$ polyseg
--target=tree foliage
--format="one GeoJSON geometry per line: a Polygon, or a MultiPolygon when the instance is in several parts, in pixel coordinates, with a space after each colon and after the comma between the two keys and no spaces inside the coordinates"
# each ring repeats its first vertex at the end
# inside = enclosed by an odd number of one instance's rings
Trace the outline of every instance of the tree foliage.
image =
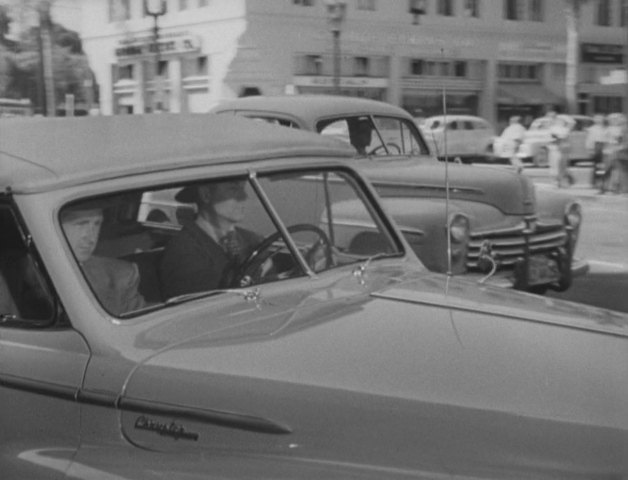
{"type": "MultiPolygon", "coordinates": [[[[0,4],[0,97],[15,98],[29,98],[35,107],[42,107],[42,63],[40,27],[36,26],[22,31],[17,41],[8,39],[7,34],[12,20],[6,7],[0,4]]],[[[83,51],[80,36],[75,32],[53,22],[52,27],[52,51],[55,97],[63,101],[66,94],[73,94],[77,103],[86,101],[85,81],[94,79],[86,56],[83,51]]]]}

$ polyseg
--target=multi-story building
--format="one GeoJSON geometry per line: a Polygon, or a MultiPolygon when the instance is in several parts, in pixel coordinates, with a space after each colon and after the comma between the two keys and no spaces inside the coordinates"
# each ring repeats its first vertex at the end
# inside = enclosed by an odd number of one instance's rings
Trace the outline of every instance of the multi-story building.
{"type": "MultiPolygon", "coordinates": [[[[384,100],[402,106],[420,117],[441,112],[445,98],[449,112],[478,114],[497,124],[513,113],[535,116],[547,106],[565,104],[567,33],[563,0],[345,0],[346,7],[331,22],[329,0],[162,0],[168,10],[160,16],[146,14],[144,3],[156,14],[161,0],[84,0],[81,35],[100,87],[100,105],[104,114],[149,112],[159,109],[175,112],[203,112],[224,98],[251,94],[314,93],[335,92],[384,100]]],[[[626,16],[621,14],[621,0],[591,0],[582,7],[580,26],[579,107],[582,112],[621,110],[627,86],[608,84],[623,67],[626,38],[626,16]]]]}

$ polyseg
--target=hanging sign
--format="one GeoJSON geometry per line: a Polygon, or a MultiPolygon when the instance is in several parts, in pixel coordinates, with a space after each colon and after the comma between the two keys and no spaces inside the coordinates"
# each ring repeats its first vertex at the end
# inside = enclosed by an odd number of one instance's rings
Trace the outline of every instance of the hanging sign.
{"type": "Polygon", "coordinates": [[[159,52],[165,54],[176,54],[193,52],[200,50],[201,44],[200,37],[187,34],[186,35],[176,36],[169,35],[160,37],[157,43],[155,43],[153,37],[146,37],[127,39],[120,41],[119,45],[114,52],[118,58],[153,55],[159,47],[159,52]]]}

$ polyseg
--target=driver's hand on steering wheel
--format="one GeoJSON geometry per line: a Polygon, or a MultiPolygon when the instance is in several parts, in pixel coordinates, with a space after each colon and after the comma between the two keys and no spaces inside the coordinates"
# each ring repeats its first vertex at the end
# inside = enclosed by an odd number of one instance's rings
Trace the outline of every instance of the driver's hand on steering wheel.
{"type": "Polygon", "coordinates": [[[274,264],[272,258],[268,258],[262,263],[260,267],[261,277],[263,278],[274,268],[274,264]]]}
{"type": "Polygon", "coordinates": [[[311,269],[315,272],[319,272],[323,270],[328,267],[326,255],[325,250],[325,243],[320,240],[314,243],[307,251],[305,255],[306,260],[311,269]]]}

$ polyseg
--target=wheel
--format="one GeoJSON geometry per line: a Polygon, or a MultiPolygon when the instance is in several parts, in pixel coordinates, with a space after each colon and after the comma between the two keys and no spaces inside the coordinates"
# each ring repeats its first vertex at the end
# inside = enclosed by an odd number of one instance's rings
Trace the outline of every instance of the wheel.
{"type": "MultiPolygon", "coordinates": [[[[281,232],[277,231],[265,238],[242,264],[235,275],[231,285],[233,287],[243,287],[258,283],[264,278],[268,278],[277,272],[264,271],[264,263],[275,255],[280,249],[278,248],[273,250],[273,244],[282,237],[281,232]]],[[[317,253],[322,251],[324,255],[324,265],[322,269],[330,268],[333,264],[332,246],[328,236],[322,229],[311,224],[296,224],[286,228],[291,234],[302,231],[309,231],[314,233],[320,238],[308,248],[305,256],[309,266],[315,271],[319,271],[317,253]]]]}
{"type": "Polygon", "coordinates": [[[396,144],[391,142],[392,143],[388,143],[380,145],[369,152],[368,151],[368,155],[383,155],[392,153],[398,155],[402,153],[402,151],[400,147],[396,144]],[[392,152],[388,151],[391,149],[396,150],[396,152],[392,152]],[[382,150],[386,151],[384,152],[386,153],[378,153],[382,150]]]}
{"type": "Polygon", "coordinates": [[[533,162],[534,166],[539,167],[545,167],[549,166],[549,153],[547,148],[542,146],[534,156],[533,158],[533,162]]]}

